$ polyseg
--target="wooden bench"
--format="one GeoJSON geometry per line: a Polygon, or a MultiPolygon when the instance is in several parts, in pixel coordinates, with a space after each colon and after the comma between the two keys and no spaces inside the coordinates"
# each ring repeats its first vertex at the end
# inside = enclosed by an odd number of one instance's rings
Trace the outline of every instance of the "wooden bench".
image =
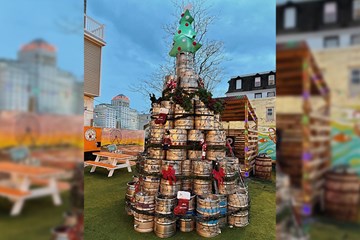
{"type": "Polygon", "coordinates": [[[124,154],[130,155],[136,157],[138,156],[139,152],[130,151],[124,150],[121,152],[124,154]]]}
{"type": "Polygon", "coordinates": [[[23,191],[16,189],[10,187],[0,186],[0,196],[3,196],[12,199],[17,199],[25,197],[31,194],[29,193],[31,192],[23,191]]]}
{"type": "MultiPolygon", "coordinates": [[[[49,180],[47,179],[32,178],[31,181],[33,185],[44,186],[50,185],[49,184],[49,180]]],[[[62,181],[57,181],[57,187],[59,191],[66,191],[70,189],[70,184],[68,182],[62,181]]]]}
{"type": "MultiPolygon", "coordinates": [[[[129,160],[130,167],[131,166],[135,166],[136,164],[137,163],[133,160],[129,160]]],[[[126,163],[126,160],[117,160],[118,163],[126,163]]]]}
{"type": "Polygon", "coordinates": [[[0,161],[0,172],[5,173],[10,175],[10,180],[9,185],[0,185],[0,196],[9,198],[13,202],[12,207],[10,214],[12,216],[19,215],[22,209],[24,204],[26,200],[33,199],[48,196],[52,196],[53,201],[56,206],[61,204],[61,199],[57,185],[57,178],[62,175],[65,171],[54,168],[41,166],[33,166],[22,164],[15,163],[11,162],[4,162],[0,161]],[[32,184],[32,178],[45,179],[49,180],[47,185],[43,187],[31,188],[32,184]],[[16,188],[11,186],[16,185],[16,188]]]}
{"type": "Polygon", "coordinates": [[[95,160],[96,161],[85,161],[84,163],[84,167],[91,166],[92,166],[91,170],[90,171],[91,173],[95,171],[97,167],[101,167],[107,169],[109,172],[108,177],[112,176],[115,170],[123,168],[127,168],[128,172],[132,172],[131,166],[133,166],[137,163],[130,161],[135,160],[138,158],[136,156],[128,155],[120,153],[104,152],[97,152],[92,154],[97,156],[95,160]]]}
{"type": "Polygon", "coordinates": [[[90,166],[102,167],[108,169],[115,169],[116,167],[116,166],[109,164],[100,162],[92,161],[85,161],[85,166],[92,165],[90,166]]]}

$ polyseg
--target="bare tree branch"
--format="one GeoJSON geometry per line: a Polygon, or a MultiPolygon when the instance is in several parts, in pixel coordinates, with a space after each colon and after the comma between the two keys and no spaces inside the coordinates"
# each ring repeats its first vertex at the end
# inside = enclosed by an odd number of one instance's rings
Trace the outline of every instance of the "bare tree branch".
{"type": "MultiPolygon", "coordinates": [[[[219,65],[225,60],[224,51],[224,45],[222,41],[208,39],[207,34],[210,26],[214,23],[218,16],[211,15],[210,10],[213,7],[205,0],[173,0],[174,11],[172,14],[174,21],[163,26],[163,29],[166,34],[164,39],[168,46],[171,48],[173,41],[173,37],[177,30],[178,26],[179,17],[184,10],[184,7],[190,3],[192,6],[191,13],[194,19],[193,27],[197,34],[197,42],[201,43],[202,47],[197,51],[194,57],[195,68],[195,72],[204,80],[205,88],[211,91],[220,83],[223,76],[223,68],[219,65]]],[[[142,86],[131,87],[135,91],[140,92],[147,96],[150,93],[154,93],[159,97],[163,89],[164,80],[166,75],[174,75],[175,73],[174,59],[167,55],[166,59],[155,72],[149,75],[148,78],[142,81],[142,86]]]]}

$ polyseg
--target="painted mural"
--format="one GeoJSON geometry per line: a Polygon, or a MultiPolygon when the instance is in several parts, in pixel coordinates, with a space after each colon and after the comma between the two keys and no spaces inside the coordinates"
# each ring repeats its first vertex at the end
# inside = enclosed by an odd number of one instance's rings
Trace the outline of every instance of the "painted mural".
{"type": "Polygon", "coordinates": [[[121,129],[107,128],[103,128],[102,130],[101,145],[104,146],[111,144],[124,145],[135,145],[144,146],[145,140],[145,131],[143,130],[129,130],[121,129]]]}
{"type": "Polygon", "coordinates": [[[261,153],[265,153],[271,157],[273,159],[272,160],[276,161],[276,136],[275,131],[277,130],[273,127],[269,127],[271,128],[259,128],[258,137],[258,146],[259,154],[261,153]]]}
{"type": "Polygon", "coordinates": [[[83,116],[81,115],[64,116],[49,114],[38,114],[22,112],[6,111],[2,111],[0,114],[0,148],[8,148],[20,145],[38,147],[64,145],[68,145],[82,148],[83,144],[82,134],[83,130],[83,116]]]}
{"type": "Polygon", "coordinates": [[[352,116],[354,117],[342,119],[342,121],[332,121],[332,166],[343,165],[349,165],[353,169],[360,175],[360,121],[358,116],[354,115],[352,116]]]}

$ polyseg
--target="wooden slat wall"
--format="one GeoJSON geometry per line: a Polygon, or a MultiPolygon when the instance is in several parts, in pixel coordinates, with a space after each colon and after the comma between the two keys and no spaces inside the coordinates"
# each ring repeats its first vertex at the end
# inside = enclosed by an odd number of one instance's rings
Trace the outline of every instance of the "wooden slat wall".
{"type": "Polygon", "coordinates": [[[249,150],[247,154],[247,156],[248,162],[245,162],[245,133],[245,129],[227,129],[226,132],[227,136],[231,136],[234,137],[235,141],[234,146],[234,153],[237,158],[239,158],[239,160],[244,169],[243,170],[247,168],[250,169],[254,168],[255,163],[255,159],[258,153],[258,135],[257,131],[248,130],[248,145],[247,145],[249,150]],[[257,140],[255,141],[252,140],[257,140]]]}
{"type": "Polygon", "coordinates": [[[301,187],[302,169],[302,163],[301,159],[302,155],[302,142],[301,119],[301,114],[277,114],[277,131],[281,132],[281,136],[282,136],[280,149],[277,153],[277,160],[282,171],[290,176],[291,185],[297,187],[301,187]]]}
{"type": "Polygon", "coordinates": [[[289,175],[292,187],[299,190],[299,194],[295,196],[295,201],[299,203],[298,207],[300,212],[305,215],[311,214],[315,205],[318,201],[324,187],[325,173],[329,167],[331,150],[330,141],[331,140],[330,133],[331,129],[330,122],[328,118],[330,106],[330,94],[328,94],[328,89],[319,69],[310,51],[305,43],[300,43],[297,47],[288,49],[278,46],[277,53],[277,97],[286,96],[296,96],[302,98],[302,112],[298,114],[277,114],[277,130],[281,135],[281,140],[277,154],[277,160],[282,171],[289,175]],[[314,96],[321,96],[325,103],[323,110],[324,114],[320,114],[311,102],[314,96]]]}
{"type": "Polygon", "coordinates": [[[101,46],[98,45],[89,40],[85,39],[84,42],[84,92],[87,94],[94,96],[99,96],[100,92],[100,83],[101,61],[101,46]]]}
{"type": "Polygon", "coordinates": [[[303,170],[304,174],[307,174],[305,184],[303,187],[304,194],[310,196],[309,202],[314,202],[318,198],[320,193],[324,186],[325,174],[329,167],[331,155],[330,120],[326,118],[317,116],[311,115],[310,120],[310,145],[311,147],[310,152],[312,157],[310,161],[304,164],[303,170]]]}

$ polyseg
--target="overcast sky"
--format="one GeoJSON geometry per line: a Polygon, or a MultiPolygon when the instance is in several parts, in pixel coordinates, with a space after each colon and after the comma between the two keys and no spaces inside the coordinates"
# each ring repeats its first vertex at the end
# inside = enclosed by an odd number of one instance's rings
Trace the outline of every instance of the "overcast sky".
{"type": "MultiPolygon", "coordinates": [[[[158,65],[163,62],[163,56],[170,51],[162,38],[166,35],[162,29],[163,25],[174,21],[172,14],[174,10],[171,1],[159,0],[140,1],[130,0],[110,0],[106,1],[98,0],[87,0],[87,14],[105,25],[105,40],[107,44],[103,49],[101,96],[96,99],[96,104],[103,102],[109,103],[112,97],[121,93],[130,97],[132,108],[146,112],[150,107],[149,102],[140,93],[131,91],[129,85],[137,85],[142,80],[156,70],[158,65]]],[[[208,2],[213,5],[212,13],[218,15],[218,20],[212,25],[208,34],[209,39],[220,40],[224,42],[225,50],[225,56],[230,59],[222,64],[225,70],[225,77],[216,89],[214,95],[223,97],[228,87],[227,82],[231,76],[275,70],[275,1],[261,0],[213,0],[208,2]]]]}
{"type": "Polygon", "coordinates": [[[41,38],[56,47],[57,53],[58,66],[62,69],[75,74],[78,78],[83,79],[83,2],[70,0],[53,1],[45,0],[28,1],[20,0],[13,0],[9,1],[3,1],[0,8],[1,43],[0,50],[0,58],[16,59],[17,52],[21,46],[37,38],[41,38]]]}
{"type": "MultiPolygon", "coordinates": [[[[175,21],[171,13],[175,10],[170,1],[162,0],[150,0],[146,1],[124,0],[120,1],[114,0],[87,0],[87,14],[106,25],[105,34],[106,45],[103,49],[101,96],[96,99],[96,104],[100,102],[109,102],[113,96],[122,93],[130,97],[132,107],[140,111],[148,111],[150,102],[139,93],[130,91],[129,84],[136,85],[143,79],[155,71],[158,65],[163,62],[163,57],[170,51],[162,38],[166,35],[162,29],[163,25],[175,21]]],[[[83,74],[83,2],[67,0],[59,1],[49,1],[45,0],[29,1],[14,0],[5,2],[0,9],[0,20],[3,34],[0,57],[14,59],[18,50],[22,45],[31,41],[36,38],[42,38],[56,46],[58,54],[58,64],[60,68],[71,72],[82,79],[83,74]]],[[[227,82],[231,76],[274,70],[275,66],[275,2],[266,0],[213,0],[208,2],[213,5],[212,11],[219,18],[209,30],[209,39],[220,40],[224,42],[225,54],[229,61],[224,62],[222,66],[225,70],[225,77],[213,94],[223,97],[228,87],[227,82]]]]}

